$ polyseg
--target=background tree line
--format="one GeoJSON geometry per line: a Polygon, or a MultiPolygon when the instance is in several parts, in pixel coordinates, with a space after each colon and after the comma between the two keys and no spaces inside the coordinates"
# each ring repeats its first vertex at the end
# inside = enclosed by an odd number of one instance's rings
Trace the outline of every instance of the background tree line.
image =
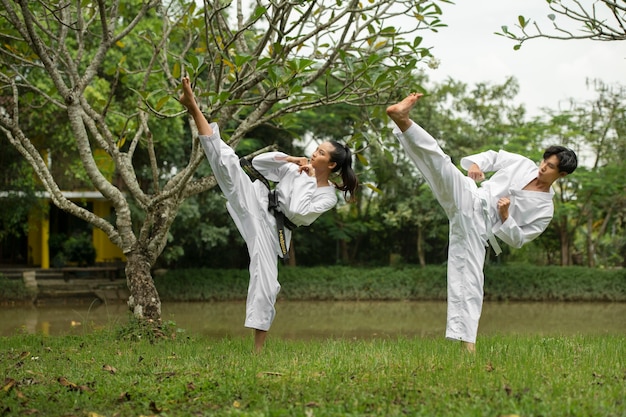
{"type": "MultiPolygon", "coordinates": [[[[581,159],[581,165],[574,174],[556,185],[555,216],[548,230],[534,242],[517,251],[505,246],[500,258],[489,254],[489,261],[498,263],[517,262],[545,265],[578,265],[607,267],[624,266],[626,257],[626,240],[624,236],[624,222],[626,214],[626,192],[622,177],[626,174],[624,166],[626,109],[623,86],[608,86],[597,80],[590,81],[590,88],[595,88],[598,97],[588,102],[572,102],[564,109],[544,109],[541,115],[529,118],[523,105],[514,104],[519,87],[513,77],[501,85],[482,83],[472,86],[454,80],[432,85],[419,74],[415,84],[428,86],[427,95],[415,109],[413,117],[438,139],[456,163],[465,155],[489,149],[503,149],[523,154],[539,162],[544,148],[551,144],[563,144],[576,150],[581,159]]],[[[308,227],[298,229],[294,234],[292,264],[311,266],[333,264],[381,266],[401,262],[424,265],[444,263],[447,257],[448,225],[445,215],[420,175],[395,142],[382,107],[357,108],[340,104],[294,115],[292,134],[310,141],[337,140],[352,140],[356,137],[366,136],[368,145],[356,158],[356,166],[363,186],[356,204],[339,206],[308,227]],[[369,128],[362,131],[354,121],[369,119],[369,128]]],[[[243,242],[228,216],[219,190],[215,189],[189,200],[179,214],[181,219],[172,226],[170,242],[159,265],[166,267],[229,267],[246,268],[248,260],[243,242]],[[220,220],[206,222],[208,218],[220,220]]],[[[240,144],[238,151],[244,156],[249,150],[275,144],[287,152],[303,153],[309,142],[300,140],[295,148],[281,144],[278,133],[258,131],[240,144]]]]}

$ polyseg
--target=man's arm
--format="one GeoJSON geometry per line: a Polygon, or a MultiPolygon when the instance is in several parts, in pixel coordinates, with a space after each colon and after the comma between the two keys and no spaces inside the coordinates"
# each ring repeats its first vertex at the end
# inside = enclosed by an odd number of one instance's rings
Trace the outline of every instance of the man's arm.
{"type": "Polygon", "coordinates": [[[486,178],[485,177],[484,173],[476,163],[472,163],[468,170],[468,177],[469,177],[476,182],[480,182],[484,180],[486,178]]]}

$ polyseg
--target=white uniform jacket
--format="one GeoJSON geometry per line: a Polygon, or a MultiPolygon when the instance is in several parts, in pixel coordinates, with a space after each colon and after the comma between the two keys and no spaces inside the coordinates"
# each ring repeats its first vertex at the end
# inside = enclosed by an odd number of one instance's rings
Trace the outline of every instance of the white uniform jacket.
{"type": "Polygon", "coordinates": [[[523,156],[503,151],[496,152],[491,150],[462,158],[461,165],[466,171],[475,162],[483,172],[496,172],[491,178],[483,182],[478,189],[479,196],[488,203],[490,220],[493,234],[512,247],[518,248],[539,236],[548,226],[553,216],[554,210],[553,200],[554,192],[551,188],[549,193],[523,190],[525,186],[537,177],[538,167],[533,161],[523,156]],[[508,219],[503,223],[497,211],[497,200],[502,197],[508,197],[511,201],[508,219]]]}
{"type": "Polygon", "coordinates": [[[278,183],[275,188],[278,199],[280,209],[291,222],[298,226],[307,226],[314,222],[320,215],[334,207],[337,203],[337,198],[334,186],[322,187],[317,187],[316,179],[304,173],[298,173],[298,165],[286,161],[287,155],[280,152],[268,152],[256,156],[252,161],[253,166],[268,180],[278,183]]]}

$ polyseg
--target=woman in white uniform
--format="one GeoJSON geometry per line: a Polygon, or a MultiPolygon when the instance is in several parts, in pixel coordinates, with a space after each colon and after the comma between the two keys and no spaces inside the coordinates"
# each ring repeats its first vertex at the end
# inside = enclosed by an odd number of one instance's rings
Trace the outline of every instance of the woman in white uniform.
{"type": "Polygon", "coordinates": [[[466,349],[473,352],[482,308],[484,276],[483,271],[486,249],[489,244],[498,255],[501,251],[495,235],[510,246],[518,248],[539,236],[547,227],[554,214],[552,183],[576,170],[577,160],[575,153],[566,147],[556,146],[548,148],[539,167],[528,158],[503,151],[489,151],[463,158],[460,165],[469,172],[466,176],[452,164],[450,157],[443,152],[433,137],[409,118],[409,113],[422,94],[413,93],[397,104],[388,107],[387,113],[397,126],[394,132],[410,158],[416,165],[429,184],[434,194],[446,213],[450,223],[448,262],[448,303],[446,337],[452,340],[459,340],[466,349]],[[485,179],[484,172],[496,171],[494,175],[479,187],[474,183],[485,179]]]}
{"type": "MultiPolygon", "coordinates": [[[[240,166],[239,158],[231,148],[221,140],[217,124],[208,122],[197,105],[189,80],[186,76],[182,81],[183,93],[179,100],[188,110],[195,122],[199,133],[199,138],[217,181],[227,200],[227,208],[246,243],[250,257],[250,279],[247,297],[245,327],[255,329],[255,351],[260,352],[275,315],[274,305],[280,288],[278,278],[277,257],[284,256],[283,247],[289,249],[291,233],[286,227],[280,241],[275,216],[268,208],[268,189],[262,181],[252,181],[240,166]]],[[[308,226],[322,214],[335,206],[337,202],[336,189],[343,191],[346,201],[351,200],[359,183],[352,169],[352,158],[350,150],[347,146],[332,141],[321,143],[309,161],[303,157],[293,157],[280,152],[271,152],[255,157],[252,162],[253,167],[268,180],[277,182],[275,189],[279,210],[289,222],[296,226],[308,226]],[[341,173],[342,185],[337,185],[330,181],[331,173],[341,173]]]]}

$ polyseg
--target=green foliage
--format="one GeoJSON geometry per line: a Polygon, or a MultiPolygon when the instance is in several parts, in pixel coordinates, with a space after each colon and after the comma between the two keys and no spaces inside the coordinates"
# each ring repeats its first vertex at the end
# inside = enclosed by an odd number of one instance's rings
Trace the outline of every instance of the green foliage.
{"type": "Polygon", "coordinates": [[[0,300],[5,301],[27,301],[32,299],[32,295],[25,286],[22,280],[6,278],[0,272],[0,300]]]}
{"type": "MultiPolygon", "coordinates": [[[[0,214],[0,241],[10,242],[14,238],[27,233],[28,223],[27,219],[29,214],[35,215],[41,213],[35,193],[37,189],[35,178],[32,168],[22,159],[15,148],[3,145],[0,155],[0,192],[7,194],[0,196],[1,205],[0,214]]],[[[0,144],[4,143],[0,133],[0,144]]]]}
{"type": "Polygon", "coordinates": [[[59,267],[65,266],[66,263],[72,263],[78,266],[90,266],[94,264],[96,256],[96,252],[93,245],[91,232],[75,232],[68,236],[64,234],[55,234],[50,236],[50,248],[53,259],[54,266],[59,267]]]}
{"type": "Polygon", "coordinates": [[[129,318],[126,323],[118,326],[115,330],[116,339],[131,342],[137,342],[142,340],[147,341],[153,344],[170,338],[175,338],[177,330],[175,323],[170,321],[164,322],[154,322],[150,320],[139,320],[129,313],[129,318]]]}
{"type": "Polygon", "coordinates": [[[221,301],[231,299],[240,299],[247,294],[248,278],[248,271],[234,269],[224,270],[202,269],[182,269],[180,270],[169,270],[163,275],[158,275],[154,277],[155,285],[159,293],[162,300],[169,299],[173,301],[221,301]]]}
{"type": "Polygon", "coordinates": [[[240,257],[245,257],[245,252],[243,256],[238,249],[243,247],[244,243],[226,209],[224,198],[219,190],[212,190],[187,199],[181,206],[176,220],[172,225],[168,239],[168,243],[157,265],[161,267],[172,268],[196,267],[200,266],[223,267],[230,266],[225,262],[234,260],[229,254],[234,252],[240,257]]]}
{"type": "Polygon", "coordinates": [[[579,267],[567,267],[526,265],[524,266],[500,266],[488,267],[485,272],[485,299],[500,301],[505,300],[518,301],[626,301],[626,270],[621,269],[615,270],[594,269],[579,267]]]}
{"type": "Polygon", "coordinates": [[[13,415],[44,413],[51,417],[71,415],[111,415],[128,416],[147,415],[188,416],[192,415],[245,416],[277,415],[286,416],[326,415],[411,416],[480,416],[484,415],[557,416],[617,416],[622,414],[624,393],[623,375],[626,344],[623,335],[559,337],[528,336],[498,336],[481,338],[476,355],[470,356],[460,351],[458,344],[438,338],[376,338],[368,340],[347,339],[294,341],[269,338],[263,354],[252,354],[252,341],[245,338],[204,338],[176,337],[157,343],[144,339],[130,343],[108,330],[80,336],[47,337],[40,335],[20,335],[0,339],[0,364],[4,377],[0,392],[0,401],[4,412],[13,415]]]}
{"type": "MultiPolygon", "coordinates": [[[[373,268],[358,268],[342,266],[310,267],[281,267],[279,269],[279,281],[282,287],[279,295],[281,299],[299,301],[317,300],[326,301],[383,300],[446,300],[446,266],[430,266],[423,268],[412,266],[373,268]]],[[[581,267],[566,267],[526,265],[486,266],[485,275],[485,301],[603,301],[626,302],[626,271],[597,269],[581,267]]],[[[247,294],[249,275],[247,269],[219,269],[198,268],[169,270],[155,275],[154,280],[162,301],[220,301],[243,300],[247,294]]],[[[0,300],[29,300],[30,296],[21,280],[6,280],[0,280],[0,289],[7,289],[0,292],[0,300]]]]}
{"type": "MultiPolygon", "coordinates": [[[[278,297],[290,300],[446,300],[446,266],[412,267],[358,268],[339,266],[310,268],[298,267],[281,267],[279,273],[279,281],[282,287],[278,297]]],[[[542,301],[626,301],[626,272],[622,270],[603,270],[580,267],[543,267],[532,265],[511,265],[507,266],[487,266],[485,273],[485,300],[542,301]]],[[[185,269],[168,271],[163,275],[155,276],[155,284],[163,300],[178,301],[214,301],[241,300],[247,296],[248,270],[185,269]]]]}

